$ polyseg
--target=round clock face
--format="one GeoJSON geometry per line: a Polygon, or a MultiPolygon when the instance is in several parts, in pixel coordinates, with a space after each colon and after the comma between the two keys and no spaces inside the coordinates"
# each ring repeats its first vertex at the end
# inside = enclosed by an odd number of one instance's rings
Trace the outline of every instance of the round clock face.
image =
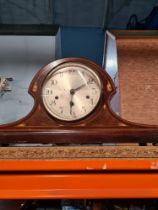
{"type": "Polygon", "coordinates": [[[61,120],[68,121],[73,121],[81,119],[85,117],[91,113],[97,106],[101,96],[102,90],[102,84],[98,76],[93,69],[90,68],[83,64],[72,62],[68,62],[58,66],[54,69],[50,73],[45,80],[42,89],[42,97],[43,103],[47,111],[54,117],[61,120]]]}

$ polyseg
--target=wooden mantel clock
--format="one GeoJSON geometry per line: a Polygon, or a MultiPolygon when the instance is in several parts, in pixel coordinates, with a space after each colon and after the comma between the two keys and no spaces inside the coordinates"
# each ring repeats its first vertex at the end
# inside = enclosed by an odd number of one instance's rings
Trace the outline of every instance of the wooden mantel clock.
{"type": "Polygon", "coordinates": [[[55,61],[42,68],[38,73],[37,73],[32,82],[29,89],[29,93],[34,97],[34,105],[32,111],[24,118],[16,122],[0,126],[0,143],[46,143],[92,143],[115,142],[157,142],[158,138],[158,126],[148,126],[139,124],[131,123],[118,117],[110,108],[110,100],[115,92],[114,84],[108,74],[96,64],[85,59],[79,58],[67,58],[55,61]]]}

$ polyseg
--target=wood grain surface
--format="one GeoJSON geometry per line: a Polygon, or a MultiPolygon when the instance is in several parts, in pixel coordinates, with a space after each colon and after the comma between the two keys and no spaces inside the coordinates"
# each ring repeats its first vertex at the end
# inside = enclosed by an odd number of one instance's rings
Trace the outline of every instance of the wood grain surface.
{"type": "Polygon", "coordinates": [[[83,159],[87,158],[85,159],[110,158],[145,158],[143,159],[150,158],[158,158],[158,146],[146,146],[128,145],[120,146],[122,145],[110,146],[100,146],[94,145],[96,146],[64,146],[56,147],[58,146],[52,147],[0,147],[0,158],[1,160],[12,159],[83,159]]]}
{"type": "Polygon", "coordinates": [[[117,39],[118,59],[119,86],[120,94],[120,107],[121,117],[130,121],[134,122],[154,125],[158,125],[158,58],[158,34],[151,38],[151,36],[145,37],[129,37],[117,39]]]}

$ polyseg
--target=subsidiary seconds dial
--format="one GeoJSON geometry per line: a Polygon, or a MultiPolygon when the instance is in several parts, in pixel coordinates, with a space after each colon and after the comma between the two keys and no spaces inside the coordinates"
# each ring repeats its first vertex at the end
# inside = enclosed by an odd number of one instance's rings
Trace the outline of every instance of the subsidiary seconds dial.
{"type": "Polygon", "coordinates": [[[69,121],[73,121],[81,119],[92,113],[98,104],[101,96],[102,90],[102,84],[99,77],[94,70],[87,66],[83,64],[75,62],[68,62],[58,66],[52,70],[45,80],[43,84],[42,91],[42,98],[44,106],[49,113],[51,115],[56,118],[60,120],[69,121]]]}

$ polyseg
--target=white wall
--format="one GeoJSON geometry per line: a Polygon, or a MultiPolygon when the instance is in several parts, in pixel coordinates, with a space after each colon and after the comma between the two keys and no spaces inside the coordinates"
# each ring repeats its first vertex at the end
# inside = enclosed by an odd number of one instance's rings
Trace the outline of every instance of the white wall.
{"type": "Polygon", "coordinates": [[[31,81],[33,77],[39,69],[48,63],[54,60],[55,46],[55,37],[49,36],[0,36],[0,75],[2,76],[13,77],[14,81],[11,82],[12,90],[11,92],[7,92],[2,96],[0,98],[0,124],[12,122],[19,119],[23,117],[31,110],[33,105],[33,101],[32,97],[28,95],[28,88],[31,81]]]}

